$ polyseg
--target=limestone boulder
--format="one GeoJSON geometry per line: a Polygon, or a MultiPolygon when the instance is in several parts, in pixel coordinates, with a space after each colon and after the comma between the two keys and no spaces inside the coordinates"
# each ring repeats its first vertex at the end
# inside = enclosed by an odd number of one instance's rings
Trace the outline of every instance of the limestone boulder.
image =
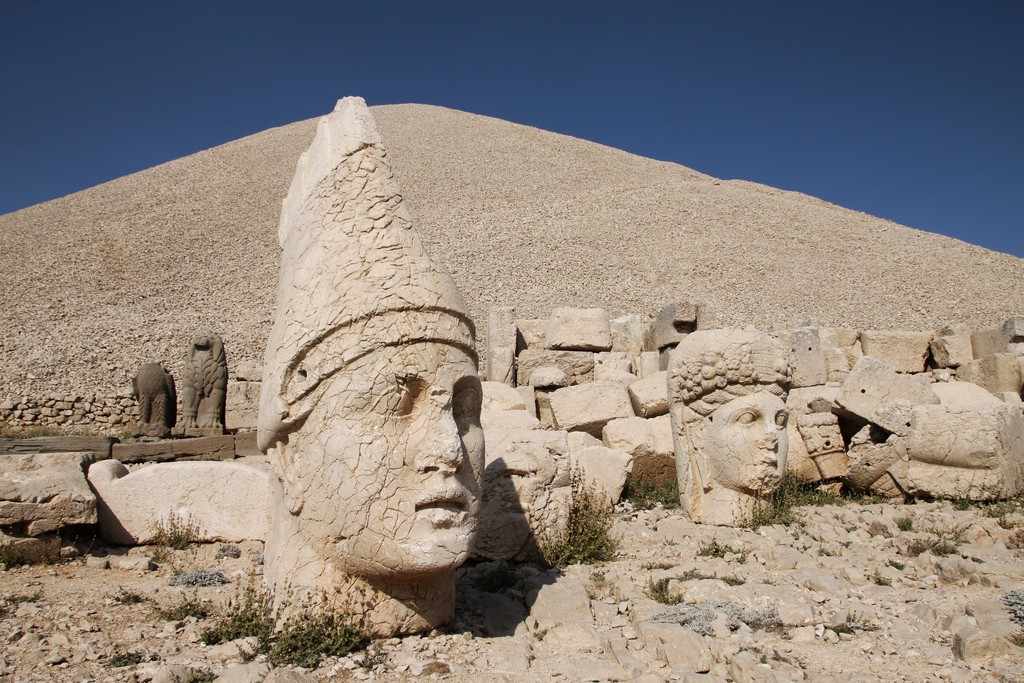
{"type": "Polygon", "coordinates": [[[546,346],[551,349],[560,350],[595,351],[610,351],[612,344],[609,317],[607,310],[596,308],[556,308],[552,313],[546,332],[546,346]]]}
{"type": "Polygon", "coordinates": [[[1016,355],[1009,353],[995,353],[982,358],[964,363],[957,369],[957,380],[971,382],[980,386],[995,395],[1003,393],[1008,393],[1020,395],[1022,386],[1021,365],[1016,355]]]}
{"type": "Polygon", "coordinates": [[[847,450],[848,462],[848,471],[844,479],[844,484],[854,492],[863,493],[873,491],[895,496],[899,494],[895,484],[887,474],[891,468],[901,461],[901,454],[896,445],[897,437],[874,425],[868,424],[854,435],[847,450]]]}
{"type": "Polygon", "coordinates": [[[266,469],[242,462],[177,462],[148,465],[131,472],[118,460],[107,460],[92,464],[87,477],[98,497],[99,527],[101,536],[110,543],[125,545],[151,543],[156,536],[159,525],[166,525],[173,521],[195,524],[198,541],[226,541],[265,540],[268,532],[271,506],[270,478],[266,469]]]}
{"type": "Polygon", "coordinates": [[[951,381],[949,382],[939,382],[932,385],[932,389],[940,399],[942,405],[949,407],[988,406],[1000,406],[1003,402],[990,392],[974,383],[963,381],[951,381]]]}
{"type": "Polygon", "coordinates": [[[635,413],[639,416],[649,418],[667,414],[669,407],[668,403],[667,374],[666,370],[648,375],[630,384],[628,388],[629,397],[635,413]]]}
{"type": "Polygon", "coordinates": [[[875,358],[899,372],[908,373],[922,372],[929,352],[929,345],[932,339],[932,332],[917,332],[866,330],[861,332],[860,338],[863,354],[875,358]]]}
{"type": "Polygon", "coordinates": [[[937,330],[930,344],[930,350],[932,358],[937,366],[941,368],[954,368],[974,359],[970,333],[964,325],[951,325],[937,330]]]}
{"type": "Polygon", "coordinates": [[[922,405],[913,408],[909,433],[894,442],[906,467],[905,473],[895,475],[901,488],[912,495],[939,498],[959,498],[977,500],[993,500],[1015,496],[1021,488],[1024,469],[1024,418],[1019,409],[1006,405],[961,407],[922,405]]]}
{"type": "Polygon", "coordinates": [[[593,487],[595,494],[610,506],[618,502],[627,478],[632,470],[632,456],[620,451],[600,446],[592,446],[571,454],[572,468],[580,471],[585,487],[593,487]]]}
{"type": "Polygon", "coordinates": [[[697,304],[685,300],[667,305],[660,310],[650,327],[646,339],[645,348],[649,351],[658,351],[676,344],[687,334],[696,330],[698,326],[699,308],[697,304]]]}
{"type": "Polygon", "coordinates": [[[674,453],[671,444],[671,432],[666,443],[665,439],[657,439],[650,420],[639,417],[613,419],[603,429],[602,439],[605,446],[629,454],[633,459],[631,472],[633,477],[652,483],[661,485],[669,483],[676,477],[674,453]]]}
{"type": "Polygon", "coordinates": [[[626,353],[633,357],[639,355],[643,350],[644,337],[647,326],[645,322],[638,314],[628,314],[616,318],[610,319],[609,323],[612,340],[612,351],[626,353]]]}
{"type": "Polygon", "coordinates": [[[517,349],[528,349],[539,350],[545,348],[545,340],[548,323],[548,319],[516,319],[517,337],[517,349]]]}
{"type": "Polygon", "coordinates": [[[482,381],[483,399],[482,405],[484,409],[500,411],[507,410],[525,410],[526,406],[522,394],[514,388],[502,382],[492,381],[482,381]]]}
{"type": "Polygon", "coordinates": [[[566,374],[562,369],[552,366],[543,366],[534,370],[529,379],[529,386],[538,389],[554,389],[568,386],[568,382],[566,374]]]}
{"type": "Polygon", "coordinates": [[[939,399],[929,384],[914,377],[899,374],[886,364],[871,356],[864,356],[855,364],[835,400],[842,409],[894,433],[906,433],[908,412],[913,406],[921,404],[939,404],[939,399]]]}
{"type": "Polygon", "coordinates": [[[65,453],[21,453],[5,454],[0,460],[0,525],[22,534],[36,536],[73,525],[97,523],[96,499],[86,480],[85,469],[96,460],[92,452],[69,452],[65,453]]]}
{"type": "Polygon", "coordinates": [[[612,420],[618,418],[630,417],[634,415],[626,387],[615,383],[592,383],[559,389],[550,395],[550,404],[554,423],[557,428],[569,431],[585,431],[599,438],[605,425],[612,420]]]}
{"type": "Polygon", "coordinates": [[[797,428],[808,457],[814,462],[820,479],[829,479],[845,476],[849,467],[846,451],[837,416],[831,413],[807,413],[809,414],[794,416],[797,428]]]}
{"type": "Polygon", "coordinates": [[[578,351],[566,351],[526,348],[519,353],[516,363],[516,385],[529,385],[533,372],[540,368],[547,367],[553,367],[562,370],[566,376],[567,385],[574,385],[593,381],[594,363],[594,352],[578,351]]]}
{"type": "Polygon", "coordinates": [[[537,429],[541,427],[541,423],[534,415],[522,410],[497,410],[481,409],[481,425],[486,435],[490,429],[537,429]]]}

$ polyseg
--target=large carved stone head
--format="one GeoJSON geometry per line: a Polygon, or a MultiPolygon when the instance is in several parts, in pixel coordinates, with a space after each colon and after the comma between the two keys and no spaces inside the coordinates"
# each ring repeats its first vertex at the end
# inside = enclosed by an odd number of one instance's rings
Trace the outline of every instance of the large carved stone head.
{"type": "Polygon", "coordinates": [[[681,500],[684,509],[695,522],[737,526],[750,516],[759,501],[766,499],[778,488],[784,470],[788,450],[786,398],[790,379],[790,370],[785,349],[769,336],[754,330],[712,330],[693,333],[684,338],[671,354],[668,375],[671,417],[681,500]]]}
{"type": "Polygon", "coordinates": [[[371,116],[361,98],[345,98],[319,125],[314,143],[302,158],[283,208],[279,236],[283,251],[276,319],[268,341],[258,429],[259,447],[269,454],[276,479],[277,510],[267,549],[266,574],[273,589],[320,589],[344,601],[344,591],[380,592],[360,597],[380,634],[408,632],[434,626],[450,612],[452,573],[468,556],[477,529],[483,465],[483,437],[479,421],[481,398],[473,324],[450,275],[428,257],[411,225],[371,116]],[[422,581],[444,586],[424,589],[422,581]]]}

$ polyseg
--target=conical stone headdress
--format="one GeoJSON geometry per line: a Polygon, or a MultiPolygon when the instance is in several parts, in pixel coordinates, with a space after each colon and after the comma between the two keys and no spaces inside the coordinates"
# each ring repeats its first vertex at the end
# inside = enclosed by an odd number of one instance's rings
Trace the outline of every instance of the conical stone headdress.
{"type": "Polygon", "coordinates": [[[430,260],[414,230],[391,170],[375,123],[362,98],[350,97],[340,100],[332,113],[320,120],[313,143],[298,161],[296,173],[283,204],[278,237],[283,249],[275,320],[268,340],[258,422],[258,445],[263,452],[285,438],[313,409],[321,383],[357,359],[381,347],[436,340],[461,347],[476,361],[474,324],[449,272],[430,260]]]}

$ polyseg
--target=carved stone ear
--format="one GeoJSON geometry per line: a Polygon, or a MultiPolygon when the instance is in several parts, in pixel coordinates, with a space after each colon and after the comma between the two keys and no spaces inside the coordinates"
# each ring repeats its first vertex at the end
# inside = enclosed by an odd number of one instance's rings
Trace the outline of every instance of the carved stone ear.
{"type": "Polygon", "coordinates": [[[282,484],[288,509],[294,515],[299,514],[303,508],[304,500],[300,486],[302,479],[301,462],[296,459],[288,443],[284,442],[279,444],[270,450],[271,461],[276,463],[276,469],[282,484]]]}

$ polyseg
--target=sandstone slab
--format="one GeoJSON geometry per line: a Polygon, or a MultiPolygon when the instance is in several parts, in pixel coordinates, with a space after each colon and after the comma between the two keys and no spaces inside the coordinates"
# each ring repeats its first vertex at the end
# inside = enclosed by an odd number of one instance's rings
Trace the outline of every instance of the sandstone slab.
{"type": "Polygon", "coordinates": [[[556,308],[552,313],[546,331],[546,346],[551,349],[560,350],[595,351],[610,351],[612,343],[608,312],[598,308],[556,308]]]}

